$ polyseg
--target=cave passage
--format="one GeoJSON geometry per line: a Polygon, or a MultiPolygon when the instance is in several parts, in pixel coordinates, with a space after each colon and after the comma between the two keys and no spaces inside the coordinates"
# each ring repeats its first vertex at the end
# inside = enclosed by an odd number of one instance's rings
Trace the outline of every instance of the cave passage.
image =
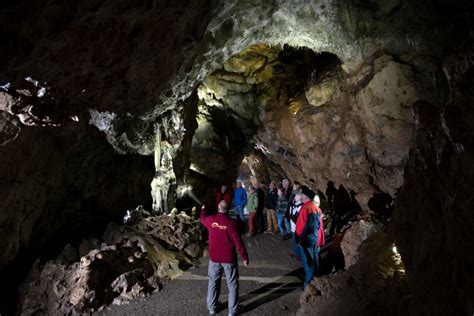
{"type": "Polygon", "coordinates": [[[231,189],[237,179],[243,179],[246,187],[288,179],[308,186],[318,193],[327,241],[321,253],[321,273],[302,294],[297,292],[302,264],[288,254],[291,241],[270,233],[244,237],[256,266],[242,269],[243,308],[250,314],[341,314],[372,315],[395,314],[472,315],[474,311],[474,287],[473,258],[474,223],[472,214],[474,91],[473,1],[280,1],[229,0],[223,1],[56,1],[7,0],[0,10],[2,45],[0,49],[0,288],[0,315],[75,314],[199,314],[207,312],[202,295],[207,281],[207,236],[199,221],[199,208],[203,203],[212,208],[222,184],[231,189]]]}

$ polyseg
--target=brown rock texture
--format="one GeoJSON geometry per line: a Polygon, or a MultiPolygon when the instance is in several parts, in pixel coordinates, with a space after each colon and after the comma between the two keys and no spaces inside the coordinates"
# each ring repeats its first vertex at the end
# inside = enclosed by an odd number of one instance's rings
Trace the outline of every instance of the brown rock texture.
{"type": "Polygon", "coordinates": [[[89,251],[78,260],[78,255],[85,244],[95,244],[98,240],[84,240],[79,250],[70,246],[66,247],[61,256],[42,265],[37,260],[27,279],[20,288],[19,314],[24,315],[59,313],[59,314],[76,315],[92,312],[111,304],[122,304],[134,299],[143,298],[160,289],[164,280],[178,276],[184,267],[196,263],[196,258],[201,254],[203,246],[200,224],[185,214],[153,216],[139,207],[131,212],[127,224],[122,226],[111,224],[104,233],[102,245],[89,251]]]}
{"type": "Polygon", "coordinates": [[[347,271],[340,270],[334,274],[315,278],[300,297],[301,306],[296,315],[372,315],[381,314],[396,315],[409,314],[413,304],[405,275],[404,266],[400,259],[400,255],[393,251],[393,241],[389,235],[383,232],[372,233],[359,247],[361,256],[358,262],[350,266],[347,271]]]}
{"type": "Polygon", "coordinates": [[[347,269],[362,259],[365,254],[358,251],[360,247],[364,241],[377,232],[381,231],[380,227],[378,227],[372,222],[361,220],[352,224],[350,228],[344,233],[344,236],[340,246],[344,255],[345,267],[347,269]]]}
{"type": "Polygon", "coordinates": [[[153,175],[153,161],[148,157],[131,155],[125,156],[117,153],[107,144],[99,141],[102,137],[98,132],[83,126],[85,132],[72,123],[59,131],[53,127],[23,127],[16,140],[0,147],[0,161],[6,167],[0,169],[0,176],[2,183],[2,197],[0,201],[0,226],[4,237],[0,240],[0,245],[3,250],[0,256],[0,267],[4,268],[17,254],[21,247],[37,254],[47,244],[60,249],[64,247],[63,240],[75,240],[75,234],[87,235],[100,232],[110,220],[121,220],[127,208],[132,209],[142,201],[150,201],[149,184],[153,175]],[[125,167],[130,171],[124,173],[125,167]]]}
{"type": "Polygon", "coordinates": [[[452,313],[457,314],[470,314],[474,307],[473,293],[474,275],[472,269],[474,261],[472,246],[474,222],[471,210],[473,201],[471,191],[474,176],[472,167],[473,149],[473,132],[472,125],[474,96],[471,87],[466,84],[474,79],[474,69],[471,62],[465,64],[466,56],[472,56],[472,49],[467,49],[456,57],[457,66],[453,67],[454,58],[445,66],[449,69],[453,92],[451,101],[443,111],[427,102],[416,104],[417,125],[416,146],[412,151],[406,169],[405,182],[399,193],[393,220],[393,228],[398,247],[405,263],[410,283],[416,295],[424,306],[421,310],[436,314],[452,313]]]}
{"type": "Polygon", "coordinates": [[[412,103],[425,96],[417,91],[414,72],[410,66],[396,62],[391,56],[384,55],[363,66],[361,70],[348,74],[344,73],[336,56],[329,54],[318,55],[304,49],[299,50],[256,45],[233,57],[223,65],[223,69],[209,75],[198,89],[198,95],[201,101],[199,108],[198,125],[193,141],[191,168],[202,174],[220,176],[220,182],[229,178],[233,161],[240,161],[243,150],[251,155],[244,161],[253,177],[267,180],[270,173],[275,179],[288,178],[310,184],[324,192],[328,180],[357,191],[361,202],[367,207],[368,200],[377,192],[386,192],[393,196],[403,182],[403,169],[414,141],[414,122],[412,103]],[[254,143],[254,150],[247,147],[246,142],[254,143]],[[227,121],[227,130],[218,121],[227,121]],[[235,136],[234,129],[240,129],[240,136],[235,136]]]}

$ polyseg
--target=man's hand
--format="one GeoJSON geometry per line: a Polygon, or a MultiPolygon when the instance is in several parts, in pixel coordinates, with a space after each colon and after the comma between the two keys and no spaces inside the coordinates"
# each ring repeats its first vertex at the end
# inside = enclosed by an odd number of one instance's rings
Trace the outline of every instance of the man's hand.
{"type": "Polygon", "coordinates": [[[244,266],[248,266],[249,262],[250,261],[246,260],[243,262],[244,266]]]}

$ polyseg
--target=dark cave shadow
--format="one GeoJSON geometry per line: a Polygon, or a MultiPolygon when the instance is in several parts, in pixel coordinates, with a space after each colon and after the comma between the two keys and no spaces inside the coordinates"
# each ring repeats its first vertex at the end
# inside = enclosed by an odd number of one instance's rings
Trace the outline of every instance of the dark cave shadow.
{"type": "MultiPolygon", "coordinates": [[[[299,268],[286,274],[280,278],[275,282],[269,283],[257,289],[243,295],[239,297],[240,306],[239,307],[239,313],[242,314],[249,312],[260,306],[264,304],[280,298],[296,290],[302,286],[304,272],[303,268],[299,268]],[[297,277],[302,281],[298,282],[289,282],[283,283],[277,282],[289,276],[293,276],[297,277]],[[242,303],[251,299],[256,295],[262,294],[266,294],[252,302],[248,304],[242,304],[242,303]]],[[[228,302],[226,301],[220,303],[224,310],[227,306],[228,302]]]]}

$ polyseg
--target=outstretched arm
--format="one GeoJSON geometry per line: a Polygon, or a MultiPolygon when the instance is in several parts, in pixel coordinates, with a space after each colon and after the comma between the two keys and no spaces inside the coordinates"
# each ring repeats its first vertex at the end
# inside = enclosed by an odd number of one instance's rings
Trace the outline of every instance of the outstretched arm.
{"type": "Polygon", "coordinates": [[[209,228],[209,222],[208,218],[205,214],[206,209],[204,204],[201,208],[200,219],[202,225],[203,225],[207,228],[209,228]]]}

